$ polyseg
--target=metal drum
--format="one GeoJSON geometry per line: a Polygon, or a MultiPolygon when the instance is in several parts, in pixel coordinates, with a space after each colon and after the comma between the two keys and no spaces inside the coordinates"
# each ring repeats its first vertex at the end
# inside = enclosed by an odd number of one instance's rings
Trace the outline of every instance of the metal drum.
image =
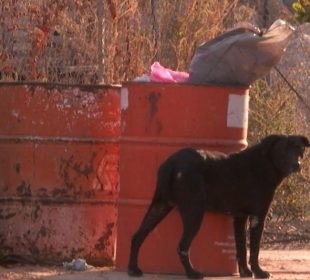
{"type": "MultiPolygon", "coordinates": [[[[120,189],[118,205],[116,269],[127,270],[131,237],[137,229],[150,203],[155,188],[157,168],[172,152],[184,147],[192,147],[201,149],[216,150],[227,153],[244,149],[247,145],[248,89],[241,87],[228,87],[201,85],[179,84],[142,83],[124,83],[121,92],[121,124],[120,157],[120,189]]],[[[229,275],[237,272],[232,218],[224,215],[206,214],[203,224],[198,235],[193,242],[191,250],[191,259],[195,268],[208,274],[219,275],[229,275]]],[[[182,229],[180,216],[175,209],[155,229],[147,238],[141,247],[139,262],[141,269],[146,272],[163,273],[184,273],[176,251],[182,229]]]]}
{"type": "Polygon", "coordinates": [[[15,256],[40,262],[60,262],[77,258],[85,258],[89,263],[109,265],[113,264],[115,255],[116,221],[117,210],[116,199],[118,194],[119,180],[120,88],[107,86],[74,86],[39,84],[0,84],[0,205],[0,236],[1,240],[0,257],[15,256]]]}

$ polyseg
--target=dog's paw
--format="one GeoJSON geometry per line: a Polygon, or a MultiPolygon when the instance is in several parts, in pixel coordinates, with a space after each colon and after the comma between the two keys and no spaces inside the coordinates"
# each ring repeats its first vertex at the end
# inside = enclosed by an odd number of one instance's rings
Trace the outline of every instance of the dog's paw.
{"type": "Polygon", "coordinates": [[[205,277],[206,276],[205,274],[195,270],[190,270],[192,271],[187,272],[187,277],[191,279],[201,279],[205,277]]]}
{"type": "Polygon", "coordinates": [[[241,278],[244,278],[251,277],[251,279],[253,274],[250,269],[246,268],[244,269],[240,269],[240,272],[239,273],[241,278]]]}
{"type": "Polygon", "coordinates": [[[128,268],[127,272],[129,276],[134,277],[139,277],[143,276],[143,274],[142,270],[141,270],[137,267],[128,267],[128,268]]]}
{"type": "Polygon", "coordinates": [[[271,274],[269,272],[265,271],[264,271],[260,269],[261,270],[253,271],[254,275],[254,278],[257,279],[266,279],[270,278],[271,274]]]}

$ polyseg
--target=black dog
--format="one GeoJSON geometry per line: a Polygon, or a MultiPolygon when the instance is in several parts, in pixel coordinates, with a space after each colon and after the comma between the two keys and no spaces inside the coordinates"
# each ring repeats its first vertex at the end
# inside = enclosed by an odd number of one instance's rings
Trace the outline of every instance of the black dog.
{"type": "Polygon", "coordinates": [[[159,168],[157,180],[157,187],[151,204],[145,216],[139,229],[132,238],[130,258],[128,268],[128,274],[132,276],[141,276],[142,272],[139,268],[137,262],[139,249],[146,237],[163,218],[176,206],[179,210],[183,223],[183,233],[177,250],[186,273],[189,278],[203,278],[204,274],[193,269],[189,257],[189,249],[192,241],[200,227],[205,211],[225,213],[234,217],[234,223],[235,239],[240,277],[251,277],[253,272],[255,278],[269,278],[270,274],[259,267],[258,259],[260,242],[266,216],[276,189],[284,178],[293,172],[300,171],[300,160],[303,155],[305,148],[310,146],[308,138],[301,136],[293,136],[271,135],[264,139],[258,144],[243,151],[226,156],[222,154],[209,152],[205,153],[188,148],[180,150],[167,159],[159,168]],[[246,225],[249,218],[250,222],[250,262],[251,270],[247,267],[246,246],[246,225]]]}

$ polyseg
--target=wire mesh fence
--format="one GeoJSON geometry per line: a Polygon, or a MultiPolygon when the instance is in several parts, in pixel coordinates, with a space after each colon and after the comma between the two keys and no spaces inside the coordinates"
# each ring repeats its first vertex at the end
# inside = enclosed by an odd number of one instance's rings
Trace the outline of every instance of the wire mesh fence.
{"type": "Polygon", "coordinates": [[[98,55],[98,30],[97,1],[40,1],[30,0],[22,1],[6,0],[1,2],[1,8],[0,23],[2,32],[0,45],[1,61],[0,67],[1,75],[1,80],[11,81],[22,80],[74,83],[96,83],[98,80],[98,70],[99,66],[98,55]]]}
{"type": "MultiPolygon", "coordinates": [[[[280,1],[248,1],[236,0],[232,1],[224,0],[219,1],[179,0],[162,1],[146,0],[128,0],[124,1],[116,0],[91,0],[87,1],[73,0],[62,1],[58,0],[27,0],[23,1],[7,0],[0,0],[1,5],[0,16],[1,35],[0,50],[1,60],[0,65],[1,81],[18,80],[34,80],[67,83],[81,83],[94,84],[103,82],[110,83],[116,83],[133,78],[149,70],[150,65],[156,60],[160,60],[162,64],[175,69],[186,70],[196,47],[203,42],[211,38],[240,21],[249,21],[261,27],[268,27],[277,17],[288,16],[280,1]]],[[[299,57],[306,63],[305,57],[299,57]]]]}
{"type": "Polygon", "coordinates": [[[226,0],[218,1],[180,1],[128,0],[124,1],[118,0],[111,1],[93,0],[86,1],[74,0],[63,1],[55,0],[27,0],[23,1],[7,0],[0,0],[1,5],[0,16],[1,35],[0,50],[1,60],[0,65],[1,81],[41,81],[67,83],[97,84],[102,82],[109,83],[116,83],[133,78],[148,70],[154,60],[159,60],[164,64],[173,68],[186,69],[196,46],[203,41],[214,36],[224,29],[225,23],[231,19],[230,15],[238,0],[230,1],[226,0]]]}
{"type": "MultiPolygon", "coordinates": [[[[0,23],[1,29],[0,52],[0,81],[39,81],[82,84],[117,83],[134,78],[144,73],[148,73],[152,63],[157,60],[162,64],[173,69],[186,71],[196,47],[205,41],[212,38],[237,23],[246,21],[266,28],[279,17],[293,21],[291,12],[283,5],[282,1],[235,0],[231,1],[175,0],[164,1],[146,0],[90,0],[86,1],[76,0],[27,0],[23,1],[9,0],[0,0],[0,23]]],[[[306,66],[309,59],[309,37],[306,41],[302,35],[295,39],[293,58],[280,69],[292,84],[297,80],[303,86],[299,91],[303,91],[309,86],[307,77],[310,68],[306,66]],[[287,73],[298,70],[298,78],[287,73]]],[[[304,27],[301,32],[308,35],[310,30],[304,27]]]]}

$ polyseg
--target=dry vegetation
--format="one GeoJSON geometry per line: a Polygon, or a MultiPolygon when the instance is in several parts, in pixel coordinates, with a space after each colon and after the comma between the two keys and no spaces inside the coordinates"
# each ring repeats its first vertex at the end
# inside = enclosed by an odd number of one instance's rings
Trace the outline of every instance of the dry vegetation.
{"type": "Polygon", "coordinates": [[[1,65],[0,63],[1,80],[33,80],[72,83],[100,83],[102,76],[105,83],[119,83],[125,80],[130,80],[143,73],[148,72],[152,63],[156,60],[174,69],[186,70],[196,46],[216,35],[234,22],[233,11],[238,1],[221,0],[201,1],[172,0],[168,1],[140,0],[81,1],[75,0],[65,2],[57,0],[40,1],[30,0],[24,1],[0,0],[1,5],[0,18],[0,23],[2,31],[2,39],[0,45],[1,65]],[[98,25],[99,21],[103,26],[102,31],[98,25]]]}
{"type": "MultiPolygon", "coordinates": [[[[270,134],[301,134],[305,132],[300,123],[301,117],[298,112],[297,99],[295,95],[281,82],[271,86],[266,80],[260,80],[255,83],[251,89],[250,113],[249,128],[249,143],[254,142],[263,137],[270,134]]],[[[304,163],[302,173],[296,174],[287,179],[284,183],[278,190],[275,201],[272,206],[274,216],[276,223],[280,222],[288,222],[289,220],[306,218],[309,214],[309,202],[310,194],[309,190],[310,172],[310,154],[308,150],[304,159],[304,163]]]]}
{"type": "MultiPolygon", "coordinates": [[[[87,1],[75,0],[62,1],[58,0],[27,0],[23,1],[7,0],[0,0],[0,24],[1,28],[0,53],[0,81],[44,81],[48,82],[97,84],[102,82],[113,84],[132,79],[144,73],[149,73],[150,65],[157,60],[166,67],[186,71],[196,46],[241,21],[249,21],[266,27],[279,16],[287,17],[290,22],[294,20],[279,6],[281,1],[201,0],[171,0],[167,1],[143,0],[110,0],[106,1],[94,0],[87,1]],[[263,6],[263,2],[270,3],[263,6]]],[[[255,142],[261,137],[271,133],[302,133],[309,136],[309,128],[303,125],[296,106],[296,97],[279,78],[273,83],[262,80],[254,84],[251,90],[251,102],[249,136],[250,143],[255,142]]],[[[309,215],[309,152],[303,174],[293,177],[279,190],[273,211],[284,219],[288,217],[301,218],[309,215]]],[[[305,81],[306,77],[299,76],[295,81],[305,81]]]]}

